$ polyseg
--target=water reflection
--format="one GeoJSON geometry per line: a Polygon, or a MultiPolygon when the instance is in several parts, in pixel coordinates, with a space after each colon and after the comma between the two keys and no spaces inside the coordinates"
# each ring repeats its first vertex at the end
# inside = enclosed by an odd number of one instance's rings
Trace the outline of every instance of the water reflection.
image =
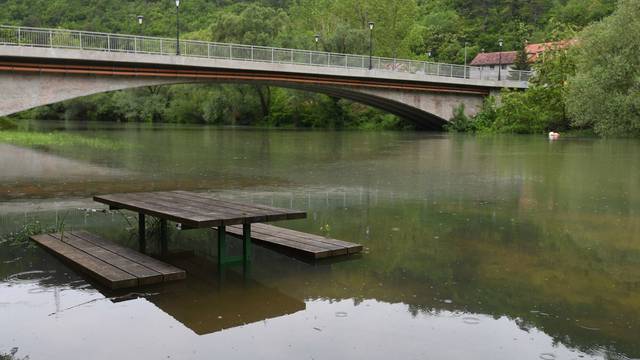
{"type": "Polygon", "coordinates": [[[224,277],[219,276],[217,265],[202,258],[189,257],[171,261],[173,264],[188,271],[189,276],[187,280],[178,283],[166,284],[158,294],[146,298],[152,303],[198,335],[205,335],[223,330],[295,313],[305,309],[305,303],[301,300],[291,297],[274,288],[265,286],[254,280],[246,277],[236,271],[225,270],[224,277]]]}

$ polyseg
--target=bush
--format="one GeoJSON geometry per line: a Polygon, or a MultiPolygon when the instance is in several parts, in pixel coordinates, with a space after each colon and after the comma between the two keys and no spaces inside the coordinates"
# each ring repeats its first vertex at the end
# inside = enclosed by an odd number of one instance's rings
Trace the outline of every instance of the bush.
{"type": "Polygon", "coordinates": [[[5,117],[0,117],[0,131],[3,130],[14,130],[18,128],[18,126],[16,123],[9,119],[5,117]]]}
{"type": "Polygon", "coordinates": [[[454,109],[454,114],[449,123],[444,126],[445,130],[449,131],[458,132],[473,132],[477,130],[472,120],[465,113],[465,105],[461,103],[459,106],[454,109]]]}

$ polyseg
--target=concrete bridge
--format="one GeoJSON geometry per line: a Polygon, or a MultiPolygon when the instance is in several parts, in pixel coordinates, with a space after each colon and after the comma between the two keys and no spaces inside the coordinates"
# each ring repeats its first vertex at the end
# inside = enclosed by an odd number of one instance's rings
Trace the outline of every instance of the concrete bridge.
{"type": "Polygon", "coordinates": [[[97,93],[154,85],[209,82],[270,85],[320,93],[355,101],[387,111],[412,121],[421,129],[440,129],[452,116],[454,109],[463,103],[468,116],[477,113],[485,97],[502,88],[526,88],[530,72],[511,71],[504,80],[499,81],[472,67],[458,65],[302,50],[194,41],[180,41],[180,55],[176,55],[176,40],[159,38],[53,29],[27,28],[0,26],[0,117],[40,106],[97,93]]]}

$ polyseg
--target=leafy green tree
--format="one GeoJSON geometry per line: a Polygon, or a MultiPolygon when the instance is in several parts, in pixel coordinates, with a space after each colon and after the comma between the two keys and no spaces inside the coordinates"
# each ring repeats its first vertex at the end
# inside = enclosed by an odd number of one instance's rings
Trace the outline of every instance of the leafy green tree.
{"type": "Polygon", "coordinates": [[[620,0],[618,8],[613,15],[589,27],[581,34],[577,62],[576,75],[569,80],[568,95],[568,109],[574,120],[574,125],[580,127],[594,127],[596,133],[603,135],[640,135],[640,36],[640,2],[633,0],[620,0]]]}
{"type": "Polygon", "coordinates": [[[526,50],[526,46],[523,44],[518,51],[516,58],[516,63],[515,61],[514,68],[515,70],[528,71],[531,69],[529,62],[528,55],[526,50]]]}
{"type": "Polygon", "coordinates": [[[516,133],[539,133],[551,130],[564,130],[570,128],[570,121],[567,115],[566,108],[567,79],[575,73],[575,66],[574,57],[569,49],[558,49],[548,51],[534,67],[535,74],[531,79],[529,88],[524,91],[502,90],[500,103],[497,107],[495,102],[486,102],[484,107],[474,120],[478,129],[485,131],[516,133]]]}

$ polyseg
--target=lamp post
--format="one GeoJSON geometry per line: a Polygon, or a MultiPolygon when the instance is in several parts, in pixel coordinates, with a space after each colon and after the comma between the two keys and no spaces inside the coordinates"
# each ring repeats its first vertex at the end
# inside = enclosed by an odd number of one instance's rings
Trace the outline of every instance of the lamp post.
{"type": "Polygon", "coordinates": [[[466,40],[464,43],[464,77],[467,78],[467,59],[468,61],[467,55],[467,51],[468,43],[466,40]]]}
{"type": "Polygon", "coordinates": [[[176,28],[177,32],[176,51],[176,55],[180,55],[180,41],[179,16],[179,12],[180,0],[175,0],[176,8],[176,28]]]}
{"type": "Polygon", "coordinates": [[[374,22],[369,22],[368,24],[370,31],[370,50],[369,48],[370,52],[369,71],[373,69],[372,57],[373,51],[373,36],[374,22]]]}
{"type": "Polygon", "coordinates": [[[142,27],[144,16],[140,15],[139,16],[138,14],[137,19],[139,26],[139,31],[140,35],[144,34],[142,32],[142,27]]]}
{"type": "Polygon", "coordinates": [[[467,65],[467,51],[468,43],[466,40],[464,43],[464,64],[466,68],[467,65]]]}
{"type": "Polygon", "coordinates": [[[498,43],[499,47],[500,47],[499,58],[499,66],[498,81],[502,80],[501,79],[501,71],[502,65],[501,61],[503,44],[503,40],[501,38],[498,43]]]}
{"type": "Polygon", "coordinates": [[[316,34],[314,38],[315,40],[315,50],[318,51],[318,44],[320,39],[320,35],[318,34],[316,34]]]}

